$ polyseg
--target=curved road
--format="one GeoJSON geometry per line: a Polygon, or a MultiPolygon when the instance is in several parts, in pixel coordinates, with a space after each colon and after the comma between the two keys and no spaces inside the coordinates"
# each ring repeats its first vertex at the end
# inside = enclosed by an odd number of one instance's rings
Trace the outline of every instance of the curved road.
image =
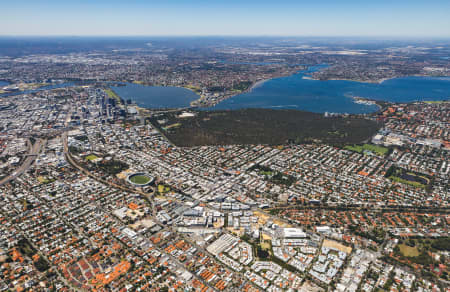
{"type": "Polygon", "coordinates": [[[0,181],[0,186],[10,181],[15,179],[21,175],[29,169],[34,162],[43,145],[45,144],[45,140],[41,139],[39,139],[33,144],[32,145],[30,140],[28,140],[29,147],[30,149],[28,154],[23,163],[9,175],[1,180],[0,181]]]}

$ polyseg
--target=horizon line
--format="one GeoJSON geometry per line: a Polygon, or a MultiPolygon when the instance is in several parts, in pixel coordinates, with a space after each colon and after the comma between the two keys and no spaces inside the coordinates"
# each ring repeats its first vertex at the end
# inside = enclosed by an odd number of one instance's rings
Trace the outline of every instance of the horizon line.
{"type": "Polygon", "coordinates": [[[275,37],[292,38],[388,38],[415,39],[419,38],[436,39],[450,39],[450,35],[446,36],[430,35],[358,35],[275,35],[277,34],[263,35],[252,34],[244,35],[218,34],[188,34],[183,35],[169,34],[165,35],[161,34],[151,35],[112,35],[104,34],[94,35],[72,34],[54,34],[44,35],[12,34],[0,34],[0,38],[6,38],[35,37],[39,38],[62,37],[70,38],[85,37],[101,37],[105,38],[107,37],[111,37],[128,38],[126,37],[134,38],[141,37],[139,38],[152,37],[228,37],[232,38],[245,37],[264,37],[271,38],[275,37]]]}

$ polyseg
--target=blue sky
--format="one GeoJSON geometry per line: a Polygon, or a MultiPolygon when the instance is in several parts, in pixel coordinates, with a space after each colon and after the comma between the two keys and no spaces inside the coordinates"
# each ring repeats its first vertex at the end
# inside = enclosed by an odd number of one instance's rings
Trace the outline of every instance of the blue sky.
{"type": "Polygon", "coordinates": [[[81,0],[77,1],[65,0],[1,0],[0,35],[131,35],[135,36],[144,35],[152,36],[161,35],[271,35],[294,36],[361,36],[450,37],[450,0],[378,0],[374,1],[360,0],[272,0],[239,0],[158,0],[81,0]]]}

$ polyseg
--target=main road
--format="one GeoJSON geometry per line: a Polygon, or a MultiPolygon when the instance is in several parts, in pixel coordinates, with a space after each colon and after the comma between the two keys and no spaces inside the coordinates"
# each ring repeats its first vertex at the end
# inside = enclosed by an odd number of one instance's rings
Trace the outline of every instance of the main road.
{"type": "Polygon", "coordinates": [[[15,179],[21,175],[29,169],[34,162],[43,145],[45,144],[45,140],[43,139],[37,139],[33,145],[30,140],[28,140],[29,148],[29,152],[27,156],[21,165],[10,174],[1,180],[0,181],[0,186],[10,181],[15,179]]]}

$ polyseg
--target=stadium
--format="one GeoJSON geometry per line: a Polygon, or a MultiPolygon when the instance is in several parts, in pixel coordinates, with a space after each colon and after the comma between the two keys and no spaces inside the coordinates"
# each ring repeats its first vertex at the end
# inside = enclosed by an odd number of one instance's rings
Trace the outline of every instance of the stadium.
{"type": "Polygon", "coordinates": [[[143,187],[149,185],[154,181],[154,177],[151,176],[145,173],[132,173],[134,174],[130,174],[127,178],[128,183],[132,184],[134,186],[139,187],[143,187]]]}

